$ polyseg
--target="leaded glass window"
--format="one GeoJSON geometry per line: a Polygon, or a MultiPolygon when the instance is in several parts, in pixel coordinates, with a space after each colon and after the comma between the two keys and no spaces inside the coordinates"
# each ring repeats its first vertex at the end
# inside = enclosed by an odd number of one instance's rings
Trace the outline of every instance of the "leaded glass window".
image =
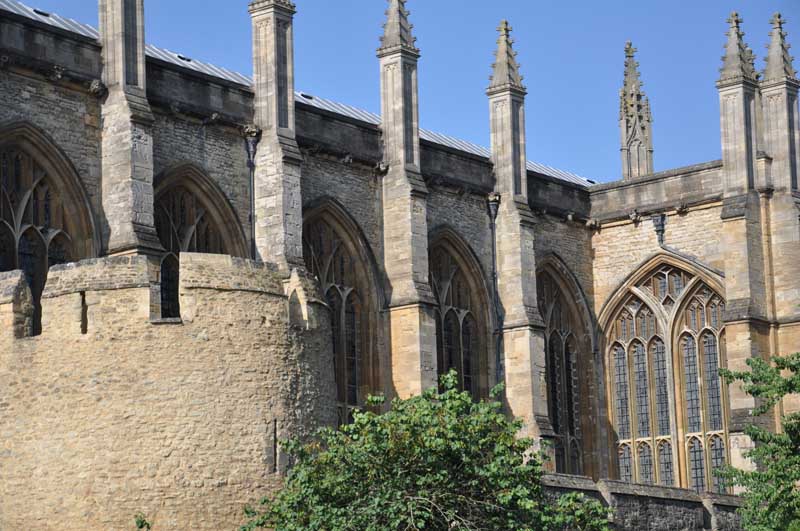
{"type": "Polygon", "coordinates": [[[477,398],[484,392],[481,383],[486,364],[485,358],[481,354],[487,348],[484,319],[484,303],[467,272],[448,244],[441,243],[433,246],[430,255],[431,284],[438,304],[436,309],[437,337],[437,371],[440,376],[454,369],[457,373],[460,389],[468,391],[477,398]]]}
{"type": "Polygon", "coordinates": [[[723,420],[721,389],[719,370],[717,342],[716,336],[711,332],[707,332],[703,334],[703,351],[705,363],[705,370],[704,375],[708,400],[708,429],[712,431],[718,431],[722,429],[723,420]]]}
{"type": "Polygon", "coordinates": [[[686,411],[687,419],[687,431],[691,433],[700,432],[702,428],[701,407],[701,401],[698,377],[699,378],[697,359],[697,352],[695,339],[691,336],[684,336],[681,341],[683,353],[685,374],[684,378],[686,411]]]}
{"type": "Polygon", "coordinates": [[[657,337],[653,341],[650,348],[654,371],[654,382],[656,401],[656,414],[657,436],[669,436],[671,431],[670,404],[669,394],[670,378],[669,378],[665,345],[662,339],[657,337]]]}
{"type": "Polygon", "coordinates": [[[648,443],[642,443],[639,447],[639,457],[638,461],[639,467],[639,482],[646,484],[653,484],[655,476],[653,462],[652,449],[648,443]]]}
{"type": "Polygon", "coordinates": [[[373,381],[369,355],[371,315],[366,306],[370,289],[364,264],[358,257],[346,232],[324,216],[320,216],[306,223],[304,230],[304,260],[306,265],[319,282],[331,311],[331,321],[333,344],[333,361],[339,425],[351,422],[353,410],[363,406],[367,395],[375,386],[373,381]]]}
{"type": "Polygon", "coordinates": [[[631,482],[633,481],[633,465],[631,455],[631,450],[629,445],[621,445],[618,452],[619,462],[620,478],[622,481],[631,482]]]}
{"type": "Polygon", "coordinates": [[[660,484],[664,486],[674,486],[673,452],[671,444],[667,441],[662,441],[659,445],[659,462],[660,484]]]}
{"type": "Polygon", "coordinates": [[[627,358],[625,350],[622,346],[616,345],[614,348],[615,392],[616,414],[618,438],[623,439],[628,439],[631,435],[630,425],[629,402],[627,364],[627,358]]]}
{"type": "MultiPolygon", "coordinates": [[[[577,311],[565,295],[555,275],[546,270],[539,274],[538,283],[539,309],[545,321],[546,327],[546,370],[549,417],[555,434],[556,472],[572,474],[583,474],[582,442],[579,411],[580,403],[578,380],[578,366],[581,349],[581,326],[577,311]]],[[[630,325],[632,333],[633,321],[630,325]]]]}
{"type": "Polygon", "coordinates": [[[662,266],[632,288],[609,319],[608,346],[613,421],[618,441],[618,458],[626,457],[631,463],[619,462],[620,478],[630,477],[631,481],[673,485],[685,479],[684,486],[703,491],[710,488],[723,492],[725,487],[714,479],[713,471],[727,464],[725,400],[724,384],[717,373],[724,364],[722,318],[725,303],[704,281],[676,267],[662,266]],[[686,463],[686,471],[676,473],[676,463],[686,463]]]}
{"type": "Polygon", "coordinates": [[[711,465],[713,489],[714,492],[720,494],[726,493],[727,490],[724,479],[719,476],[718,472],[726,467],[726,454],[725,445],[721,437],[717,435],[711,437],[710,442],[711,465]]]}
{"type": "Polygon", "coordinates": [[[179,290],[180,276],[180,253],[187,252],[218,254],[226,254],[225,244],[220,232],[211,219],[207,207],[189,187],[182,185],[177,185],[164,190],[158,196],[155,206],[155,216],[156,228],[161,244],[167,252],[162,259],[161,268],[161,318],[180,318],[179,290]]]}
{"type": "Polygon", "coordinates": [[[696,438],[691,438],[688,445],[689,463],[689,478],[690,480],[689,487],[699,493],[704,492],[706,487],[705,464],[705,455],[701,441],[696,438]]]}
{"type": "Polygon", "coordinates": [[[684,358],[683,363],[685,378],[683,384],[685,408],[686,435],[689,454],[693,451],[697,454],[695,461],[688,459],[688,475],[693,482],[690,486],[697,489],[711,489],[717,492],[724,492],[726,487],[713,473],[728,462],[725,442],[726,424],[723,385],[719,372],[721,365],[720,347],[724,338],[721,328],[721,316],[725,303],[706,285],[700,282],[692,291],[691,298],[686,306],[682,329],[681,344],[684,358]],[[699,477],[701,469],[703,474],[702,484],[699,477]],[[702,463],[697,461],[702,453],[702,463]]]}
{"type": "Polygon", "coordinates": [[[79,220],[75,219],[77,205],[67,205],[59,192],[56,176],[49,175],[42,164],[17,145],[6,145],[0,149],[0,271],[22,270],[31,291],[34,309],[32,334],[37,335],[41,333],[41,300],[49,269],[54,266],[83,258],[81,246],[77,243],[91,236],[87,234],[79,234],[79,220]],[[72,206],[72,212],[68,214],[68,206],[72,206]]]}
{"type": "Polygon", "coordinates": [[[634,377],[636,392],[637,417],[638,437],[649,437],[651,432],[650,425],[650,406],[649,393],[648,362],[646,352],[644,346],[639,342],[635,342],[632,346],[634,362],[634,377]]]}

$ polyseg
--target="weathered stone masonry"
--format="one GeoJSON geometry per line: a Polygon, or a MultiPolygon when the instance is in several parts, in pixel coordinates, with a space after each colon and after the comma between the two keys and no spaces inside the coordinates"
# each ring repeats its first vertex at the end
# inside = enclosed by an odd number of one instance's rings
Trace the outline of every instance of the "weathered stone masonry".
{"type": "MultiPolygon", "coordinates": [[[[502,22],[488,95],[490,150],[420,129],[416,68],[421,58],[404,0],[390,0],[379,56],[382,104],[380,116],[294,90],[293,25],[296,7],[287,0],[252,1],[254,79],[156,48],[144,49],[143,0],[100,0],[101,31],[7,1],[0,11],[0,272],[0,355],[0,529],[51,529],[67,521],[86,529],[129,529],[132,514],[143,510],[160,529],[228,529],[241,524],[242,507],[277,488],[287,464],[278,441],[340,421],[369,394],[409,397],[432,385],[441,371],[459,369],[462,386],[482,398],[501,378],[509,413],[524,420],[526,433],[550,443],[551,469],[548,491],[579,490],[615,508],[617,529],[738,529],[736,497],[715,493],[712,470],[722,461],[750,467],[741,454],[751,444],[742,431],[753,402],[736,387],[715,387],[714,363],[740,369],[747,359],[800,351],[800,227],[798,87],[781,16],[773,17],[766,71],[758,76],[737,15],[732,15],[720,81],[722,160],[653,173],[652,111],[643,91],[632,44],[627,45],[620,113],[622,180],[602,185],[526,160],[525,115],[537,112],[526,97],[507,22],[502,22]],[[18,189],[26,191],[30,206],[16,211],[18,189]],[[642,328],[656,339],[641,350],[642,328]],[[247,145],[255,149],[252,182],[247,145]],[[670,396],[671,407],[659,410],[660,396],[670,396]],[[649,308],[659,315],[648,330],[649,308]],[[702,409],[701,428],[691,423],[702,409]]],[[[800,409],[800,400],[790,396],[782,406],[786,412],[800,409]]]]}

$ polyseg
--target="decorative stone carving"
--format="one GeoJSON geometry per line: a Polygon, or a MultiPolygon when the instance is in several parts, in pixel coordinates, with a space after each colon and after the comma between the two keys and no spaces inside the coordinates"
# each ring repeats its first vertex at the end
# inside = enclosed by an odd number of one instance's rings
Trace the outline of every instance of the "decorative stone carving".
{"type": "Polygon", "coordinates": [[[106,85],[99,79],[94,79],[90,84],[88,89],[90,94],[96,98],[101,99],[105,97],[108,93],[108,89],[106,85]]]}
{"type": "Polygon", "coordinates": [[[663,246],[665,241],[665,230],[667,222],[667,218],[666,214],[656,214],[651,217],[658,240],[660,246],[663,246]]]}
{"type": "Polygon", "coordinates": [[[48,77],[52,81],[60,81],[63,77],[65,72],[65,68],[59,65],[54,65],[48,77]]]}
{"type": "Polygon", "coordinates": [[[637,209],[635,209],[630,212],[628,218],[635,224],[637,224],[641,222],[642,217],[640,213],[639,213],[637,209]]]}

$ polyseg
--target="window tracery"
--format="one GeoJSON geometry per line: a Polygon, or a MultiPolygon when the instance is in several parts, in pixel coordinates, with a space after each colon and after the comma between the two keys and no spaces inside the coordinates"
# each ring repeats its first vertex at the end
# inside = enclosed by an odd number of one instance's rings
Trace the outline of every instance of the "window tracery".
{"type": "Polygon", "coordinates": [[[721,494],[726,486],[716,477],[715,471],[727,463],[725,393],[718,372],[722,364],[721,346],[724,342],[721,318],[725,302],[701,279],[676,267],[663,266],[630,289],[626,300],[617,310],[609,329],[610,397],[618,448],[619,472],[623,480],[672,486],[681,483],[700,492],[710,489],[721,494]],[[684,472],[676,473],[678,462],[687,464],[684,472]],[[678,382],[673,381],[673,374],[681,376],[678,382]]]}
{"type": "Polygon", "coordinates": [[[70,220],[65,214],[64,200],[58,190],[55,176],[50,175],[38,161],[19,146],[11,144],[0,148],[0,271],[21,269],[31,290],[34,303],[33,335],[41,334],[41,298],[47,278],[48,270],[54,266],[82,258],[79,246],[74,245],[73,241],[86,239],[89,235],[78,233],[76,220],[70,220]]]}
{"type": "Polygon", "coordinates": [[[213,220],[207,207],[197,194],[187,185],[178,184],[161,192],[156,200],[155,217],[156,228],[160,242],[166,251],[161,264],[161,300],[162,318],[180,318],[179,288],[180,254],[184,252],[218,254],[229,254],[219,229],[213,220]]]}
{"type": "MultiPolygon", "coordinates": [[[[546,270],[539,273],[538,282],[539,309],[546,326],[546,369],[549,415],[555,436],[554,444],[556,473],[583,474],[582,439],[580,420],[580,401],[578,381],[578,362],[580,351],[582,329],[574,308],[570,306],[554,276],[546,270]]],[[[627,390],[618,397],[623,403],[627,401],[627,390]]]]}
{"type": "Polygon", "coordinates": [[[371,376],[371,360],[369,355],[371,340],[371,316],[368,303],[370,290],[364,265],[360,260],[341,232],[321,216],[305,224],[304,233],[304,260],[311,273],[317,277],[331,311],[331,322],[333,338],[334,370],[337,392],[338,419],[340,424],[351,423],[353,410],[364,405],[367,395],[377,389],[371,376]]]}
{"type": "Polygon", "coordinates": [[[458,373],[459,388],[467,391],[477,398],[485,391],[481,382],[486,365],[484,353],[487,347],[485,332],[485,324],[483,302],[468,277],[468,273],[449,246],[441,242],[432,247],[430,254],[430,268],[431,284],[437,303],[435,319],[437,332],[437,372],[440,376],[454,369],[458,373]]]}

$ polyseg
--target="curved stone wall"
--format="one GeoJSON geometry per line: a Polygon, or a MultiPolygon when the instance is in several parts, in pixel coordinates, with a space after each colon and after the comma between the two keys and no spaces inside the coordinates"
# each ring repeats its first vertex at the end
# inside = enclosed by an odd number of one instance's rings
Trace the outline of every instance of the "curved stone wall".
{"type": "Polygon", "coordinates": [[[336,419],[328,308],[316,299],[313,284],[296,273],[287,280],[267,266],[224,256],[186,254],[181,256],[181,285],[182,321],[151,322],[152,266],[144,257],[96,259],[52,269],[43,301],[43,335],[15,339],[24,332],[26,290],[20,272],[0,275],[0,529],[48,529],[131,530],[135,513],[143,511],[158,530],[205,530],[234,529],[243,522],[243,507],[275,489],[288,462],[277,443],[336,419]]]}

